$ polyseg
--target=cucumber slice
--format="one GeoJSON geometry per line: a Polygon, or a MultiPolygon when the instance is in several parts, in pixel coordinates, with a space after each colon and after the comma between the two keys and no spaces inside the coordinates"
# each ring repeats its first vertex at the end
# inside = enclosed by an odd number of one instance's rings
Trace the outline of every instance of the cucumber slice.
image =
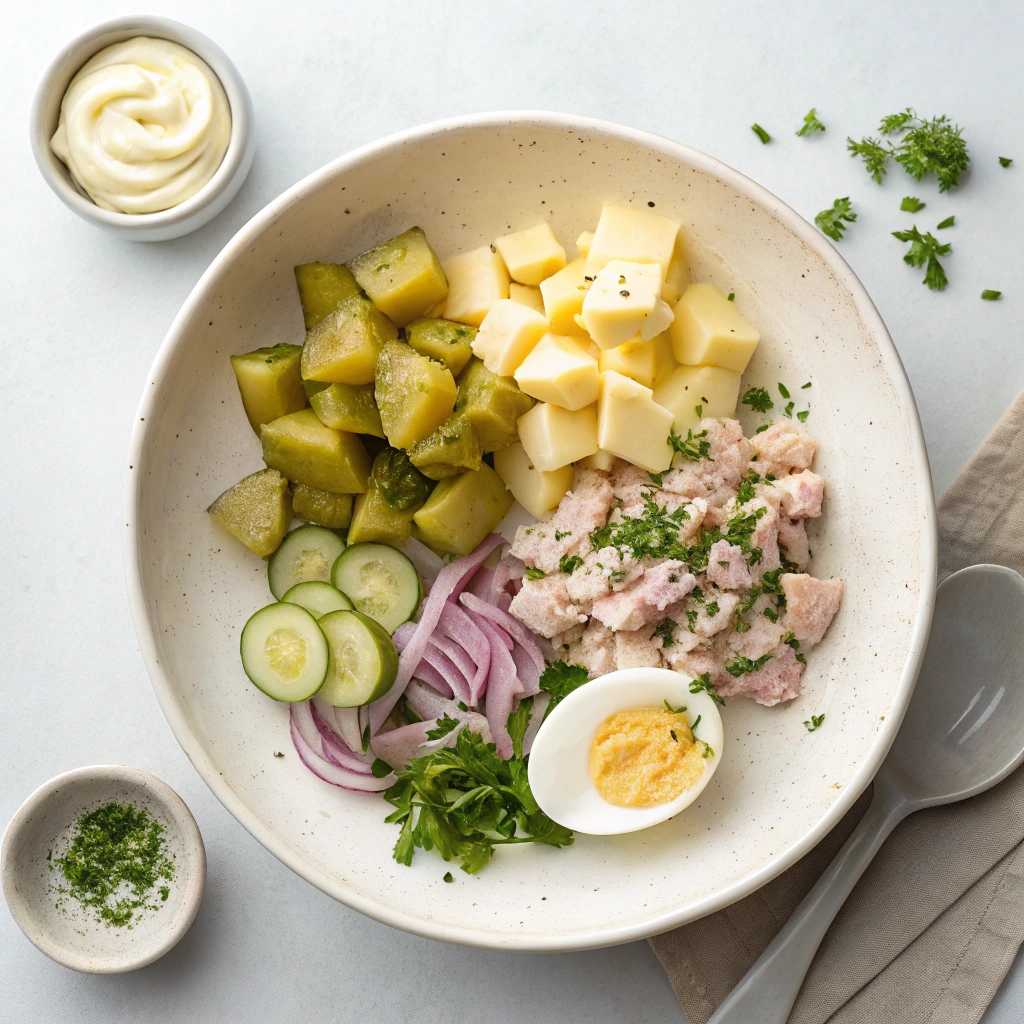
{"type": "Polygon", "coordinates": [[[328,614],[319,620],[319,625],[327,639],[330,654],[326,680],[319,694],[327,703],[337,707],[355,707],[370,703],[385,694],[395,681],[398,667],[398,655],[395,645],[384,628],[371,618],[356,611],[337,611],[328,614]]]}
{"type": "Polygon", "coordinates": [[[333,585],[351,599],[356,610],[379,622],[390,634],[415,614],[422,595],[421,582],[413,564],[407,556],[393,547],[383,544],[367,542],[352,544],[342,552],[334,564],[331,576],[333,585]]]}
{"type": "Polygon", "coordinates": [[[352,610],[353,606],[351,600],[329,583],[321,581],[306,581],[290,588],[281,598],[282,602],[292,603],[306,609],[317,619],[331,612],[342,610],[352,610]]]}
{"type": "Polygon", "coordinates": [[[249,679],[264,693],[278,701],[295,702],[307,700],[320,690],[327,675],[329,662],[328,643],[313,614],[296,604],[277,603],[266,607],[251,615],[242,632],[240,646],[242,665],[249,679]]]}
{"type": "Polygon", "coordinates": [[[298,583],[317,580],[330,583],[332,566],[345,547],[345,543],[334,531],[308,523],[288,533],[270,560],[268,567],[268,579],[271,592],[276,599],[282,600],[285,593],[298,583]]]}

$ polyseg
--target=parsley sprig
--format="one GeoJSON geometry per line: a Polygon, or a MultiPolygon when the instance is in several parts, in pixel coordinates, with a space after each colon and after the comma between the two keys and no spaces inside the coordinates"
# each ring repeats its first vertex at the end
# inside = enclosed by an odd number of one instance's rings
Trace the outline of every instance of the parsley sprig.
{"type": "Polygon", "coordinates": [[[837,241],[842,240],[844,232],[847,228],[847,224],[855,222],[858,215],[852,211],[852,205],[849,196],[835,199],[832,208],[823,210],[814,216],[815,223],[825,235],[837,241]]]}
{"type": "Polygon", "coordinates": [[[825,126],[816,115],[816,108],[812,107],[809,112],[805,115],[803,124],[800,129],[796,132],[797,136],[803,137],[812,135],[817,132],[825,132],[826,128],[825,126]]]}
{"type": "Polygon", "coordinates": [[[715,686],[710,677],[710,673],[706,672],[690,682],[689,692],[693,693],[706,692],[709,697],[717,704],[724,706],[726,701],[716,692],[715,686]]]}
{"type": "Polygon", "coordinates": [[[941,243],[929,231],[922,235],[916,226],[904,231],[896,231],[892,233],[899,241],[911,243],[911,247],[903,258],[905,262],[914,267],[926,267],[923,283],[933,290],[943,290],[948,282],[947,277],[938,257],[947,255],[952,249],[951,243],[941,243]]]}
{"type": "Polygon", "coordinates": [[[692,429],[688,429],[686,439],[682,438],[672,427],[668,438],[668,442],[675,452],[682,454],[685,458],[692,461],[710,460],[710,442],[705,439],[709,431],[703,430],[694,435],[692,429]]]}
{"type": "Polygon", "coordinates": [[[819,715],[812,715],[810,720],[804,720],[803,723],[808,732],[815,732],[821,725],[825,718],[825,714],[819,715]]]}
{"type": "Polygon", "coordinates": [[[741,402],[751,407],[754,412],[766,413],[773,408],[774,404],[768,391],[762,387],[751,387],[746,391],[742,397],[741,402]]]}

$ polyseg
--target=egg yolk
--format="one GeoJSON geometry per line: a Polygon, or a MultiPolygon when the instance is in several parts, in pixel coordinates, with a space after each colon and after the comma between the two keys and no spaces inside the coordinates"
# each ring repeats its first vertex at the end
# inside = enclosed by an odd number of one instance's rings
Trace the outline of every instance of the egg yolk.
{"type": "Polygon", "coordinates": [[[602,798],[613,805],[631,807],[645,807],[669,802],[696,783],[705,770],[705,744],[694,739],[685,715],[662,708],[636,708],[614,713],[598,727],[590,749],[589,770],[596,788],[602,798]]]}

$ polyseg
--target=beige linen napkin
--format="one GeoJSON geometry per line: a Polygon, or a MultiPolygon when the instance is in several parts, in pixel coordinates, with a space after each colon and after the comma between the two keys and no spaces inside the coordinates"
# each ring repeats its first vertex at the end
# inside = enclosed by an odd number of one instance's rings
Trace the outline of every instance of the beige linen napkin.
{"type": "MultiPolygon", "coordinates": [[[[969,801],[915,813],[896,828],[843,907],[819,948],[789,1020],[793,1024],[974,1024],[979,1021],[1024,940],[1024,768],[990,791],[969,801]]],[[[871,793],[866,793],[828,836],[798,864],[749,897],[720,912],[649,940],[692,1024],[705,1024],[714,1010],[770,942],[849,835],[866,808],[871,793]]],[[[1024,392],[1015,401],[942,499],[938,511],[940,578],[972,563],[999,563],[1024,574],[1024,392]]]]}

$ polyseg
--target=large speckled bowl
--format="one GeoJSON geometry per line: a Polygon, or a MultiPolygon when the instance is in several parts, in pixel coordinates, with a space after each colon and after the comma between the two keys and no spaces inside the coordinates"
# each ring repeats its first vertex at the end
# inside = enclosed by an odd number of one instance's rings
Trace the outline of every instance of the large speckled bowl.
{"type": "Polygon", "coordinates": [[[128,476],[126,572],[140,643],[162,708],[188,756],[223,803],[261,843],[324,893],[392,926],[459,944],[554,951],[641,938],[701,917],[752,892],[807,853],[866,788],[896,733],[916,679],[933,610],[936,543],[929,469],[913,397],[895,348],[863,286],[831,245],[793,210],[730,167],[675,142],[598,120],[546,113],[480,115],[425,126],[344,155],[290,189],[249,222],[210,266],[175,319],[152,370],[135,428],[128,476]],[[813,532],[815,574],[847,581],[845,603],[825,640],[810,658],[803,695],[785,706],[764,708],[739,698],[723,710],[725,754],[713,782],[683,815],[650,830],[622,837],[580,837],[566,850],[519,847],[501,851],[477,878],[419,852],[411,869],[393,862],[396,831],[380,799],[335,790],[305,771],[290,745],[286,707],[269,700],[245,680],[237,640],[248,614],[268,602],[265,564],[215,528],[203,510],[224,488],[263,465],[242,410],[227,356],[281,341],[301,342],[304,330],[292,274],[292,265],[310,260],[338,261],[418,223],[442,258],[545,219],[572,252],[572,239],[594,227],[605,201],[657,210],[683,221],[694,278],[731,291],[762,337],[744,386],[788,381],[821,445],[817,469],[827,480],[827,512],[813,532]],[[826,714],[824,727],[810,735],[801,723],[812,714],[826,714]]]}

